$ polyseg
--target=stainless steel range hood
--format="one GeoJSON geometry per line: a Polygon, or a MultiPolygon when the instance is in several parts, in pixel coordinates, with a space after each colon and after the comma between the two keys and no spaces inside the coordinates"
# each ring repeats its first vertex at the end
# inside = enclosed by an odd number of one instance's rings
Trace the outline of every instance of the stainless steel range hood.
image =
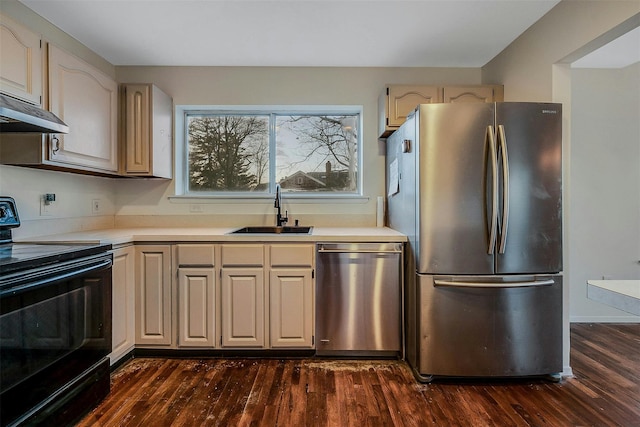
{"type": "Polygon", "coordinates": [[[0,94],[0,133],[69,133],[69,128],[65,123],[52,113],[38,107],[16,99],[0,94]]]}

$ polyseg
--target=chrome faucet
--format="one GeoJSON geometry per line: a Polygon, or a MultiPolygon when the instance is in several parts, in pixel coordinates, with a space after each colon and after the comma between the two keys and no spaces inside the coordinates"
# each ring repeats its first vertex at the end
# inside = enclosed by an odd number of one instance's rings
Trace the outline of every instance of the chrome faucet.
{"type": "Polygon", "coordinates": [[[288,219],[287,214],[288,216],[288,211],[285,210],[285,214],[284,218],[281,214],[281,189],[280,184],[276,184],[276,194],[275,199],[274,206],[277,210],[276,221],[276,226],[280,227],[287,223],[288,219]]]}

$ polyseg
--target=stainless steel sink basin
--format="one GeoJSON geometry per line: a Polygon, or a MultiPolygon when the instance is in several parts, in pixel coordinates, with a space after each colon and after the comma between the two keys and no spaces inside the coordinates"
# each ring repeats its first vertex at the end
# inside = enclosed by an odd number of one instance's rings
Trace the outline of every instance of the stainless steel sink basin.
{"type": "Polygon", "coordinates": [[[228,234],[311,234],[313,227],[309,226],[248,226],[233,231],[228,234]]]}

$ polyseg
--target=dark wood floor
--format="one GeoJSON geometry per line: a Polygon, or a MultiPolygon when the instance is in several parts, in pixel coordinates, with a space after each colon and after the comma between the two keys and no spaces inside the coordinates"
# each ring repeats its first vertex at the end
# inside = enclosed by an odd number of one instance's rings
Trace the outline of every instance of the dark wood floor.
{"type": "Polygon", "coordinates": [[[303,359],[284,360],[268,359],[213,359],[191,360],[140,358],[129,361],[112,375],[112,392],[102,404],[83,419],[79,426],[413,426],[640,426],[640,324],[572,324],[571,329],[571,360],[574,376],[556,384],[540,380],[451,382],[420,384],[415,381],[405,363],[398,361],[354,361],[303,359]]]}

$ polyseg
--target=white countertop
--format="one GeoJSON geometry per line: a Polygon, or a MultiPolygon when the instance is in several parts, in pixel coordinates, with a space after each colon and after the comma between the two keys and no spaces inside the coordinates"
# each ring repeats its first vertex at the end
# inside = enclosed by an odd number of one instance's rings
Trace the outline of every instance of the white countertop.
{"type": "Polygon", "coordinates": [[[630,313],[636,315],[640,316],[640,280],[587,280],[587,294],[588,298],[611,306],[630,313]]]}
{"type": "Polygon", "coordinates": [[[407,240],[405,235],[386,227],[314,227],[310,235],[300,234],[227,234],[240,227],[211,228],[193,227],[181,227],[177,228],[163,227],[155,227],[151,228],[121,228],[94,230],[34,237],[23,239],[14,239],[18,242],[47,243],[65,242],[70,243],[104,243],[111,244],[115,247],[129,243],[150,242],[244,242],[250,241],[271,242],[403,242],[407,240]]]}

